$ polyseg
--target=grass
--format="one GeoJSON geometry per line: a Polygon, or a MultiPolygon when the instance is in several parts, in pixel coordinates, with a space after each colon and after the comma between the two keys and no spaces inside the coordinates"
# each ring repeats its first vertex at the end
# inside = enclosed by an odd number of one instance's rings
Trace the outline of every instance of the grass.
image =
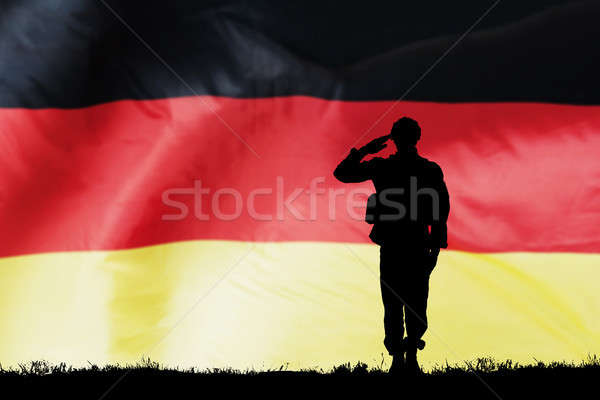
{"type": "Polygon", "coordinates": [[[510,361],[497,361],[491,358],[481,358],[460,364],[443,364],[434,367],[424,375],[415,377],[391,376],[381,367],[369,367],[363,363],[338,365],[328,370],[314,369],[291,371],[284,366],[269,370],[258,370],[170,368],[148,359],[133,365],[90,365],[80,368],[74,368],[63,363],[53,364],[43,361],[35,361],[10,368],[0,368],[0,393],[18,393],[19,398],[103,399],[198,398],[211,396],[230,398],[333,398],[368,398],[383,396],[425,399],[468,399],[559,398],[568,399],[581,397],[598,398],[598,383],[600,376],[600,358],[594,355],[578,363],[560,362],[543,363],[539,362],[523,365],[510,361]]]}
{"type": "MultiPolygon", "coordinates": [[[[304,369],[296,371],[289,371],[285,365],[276,369],[256,370],[240,370],[229,368],[222,369],[172,368],[164,366],[147,358],[135,364],[110,364],[103,366],[98,366],[91,363],[85,367],[76,368],[63,363],[53,364],[43,360],[20,364],[16,367],[5,368],[0,365],[0,377],[15,376],[29,377],[36,376],[64,376],[109,375],[122,374],[126,372],[140,374],[158,375],[229,376],[249,376],[282,375],[317,376],[325,375],[348,376],[368,376],[387,375],[387,371],[380,367],[369,367],[365,364],[360,362],[353,365],[349,363],[336,366],[328,370],[322,369],[304,369]]],[[[498,361],[489,357],[484,357],[471,361],[467,361],[462,364],[445,364],[435,365],[431,370],[426,372],[423,376],[463,376],[475,374],[480,375],[516,376],[524,374],[554,372],[576,371],[581,370],[600,372],[600,358],[596,355],[591,355],[586,359],[577,363],[571,362],[557,361],[546,363],[540,361],[530,364],[521,364],[510,360],[498,361]]]]}

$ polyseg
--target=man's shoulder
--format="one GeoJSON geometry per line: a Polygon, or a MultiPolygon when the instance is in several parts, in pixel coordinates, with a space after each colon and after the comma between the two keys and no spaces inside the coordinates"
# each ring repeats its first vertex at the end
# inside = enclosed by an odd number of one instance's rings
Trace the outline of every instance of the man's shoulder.
{"type": "Polygon", "coordinates": [[[428,174],[432,176],[441,177],[443,177],[443,172],[441,167],[437,163],[426,158],[420,156],[421,161],[423,170],[428,174]]]}

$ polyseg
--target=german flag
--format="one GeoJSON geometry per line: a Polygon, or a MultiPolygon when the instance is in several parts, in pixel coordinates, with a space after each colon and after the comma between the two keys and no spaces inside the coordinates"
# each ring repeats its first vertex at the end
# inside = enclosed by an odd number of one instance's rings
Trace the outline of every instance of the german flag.
{"type": "Polygon", "coordinates": [[[431,277],[428,344],[421,357],[425,365],[490,356],[523,362],[578,359],[600,351],[600,73],[600,8],[598,2],[414,2],[130,1],[102,0],[93,2],[5,1],[0,19],[0,222],[0,362],[5,366],[37,358],[74,364],[135,361],[145,356],[170,365],[209,367],[327,367],[347,361],[381,362],[383,347],[383,311],[379,292],[378,247],[369,241],[363,210],[372,184],[343,185],[333,177],[333,170],[349,151],[387,133],[396,119],[406,115],[420,122],[423,133],[418,152],[442,166],[452,201],[447,244],[431,277]]]}

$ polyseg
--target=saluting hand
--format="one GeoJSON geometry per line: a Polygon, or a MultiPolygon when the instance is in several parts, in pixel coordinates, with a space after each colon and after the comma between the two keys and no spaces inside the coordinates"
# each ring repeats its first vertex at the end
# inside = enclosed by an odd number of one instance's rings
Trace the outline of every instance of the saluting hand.
{"type": "Polygon", "coordinates": [[[373,140],[363,147],[361,150],[368,154],[373,154],[377,153],[383,149],[387,146],[386,142],[390,139],[390,135],[386,135],[381,137],[380,137],[373,140]]]}

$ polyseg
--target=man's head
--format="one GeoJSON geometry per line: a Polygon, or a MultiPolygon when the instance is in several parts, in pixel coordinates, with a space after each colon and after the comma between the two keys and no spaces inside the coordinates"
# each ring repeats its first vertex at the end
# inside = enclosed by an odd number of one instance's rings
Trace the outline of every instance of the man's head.
{"type": "Polygon", "coordinates": [[[415,147],[421,136],[421,129],[417,122],[417,121],[407,117],[403,117],[395,122],[392,128],[391,133],[391,137],[395,144],[397,148],[415,147]]]}

